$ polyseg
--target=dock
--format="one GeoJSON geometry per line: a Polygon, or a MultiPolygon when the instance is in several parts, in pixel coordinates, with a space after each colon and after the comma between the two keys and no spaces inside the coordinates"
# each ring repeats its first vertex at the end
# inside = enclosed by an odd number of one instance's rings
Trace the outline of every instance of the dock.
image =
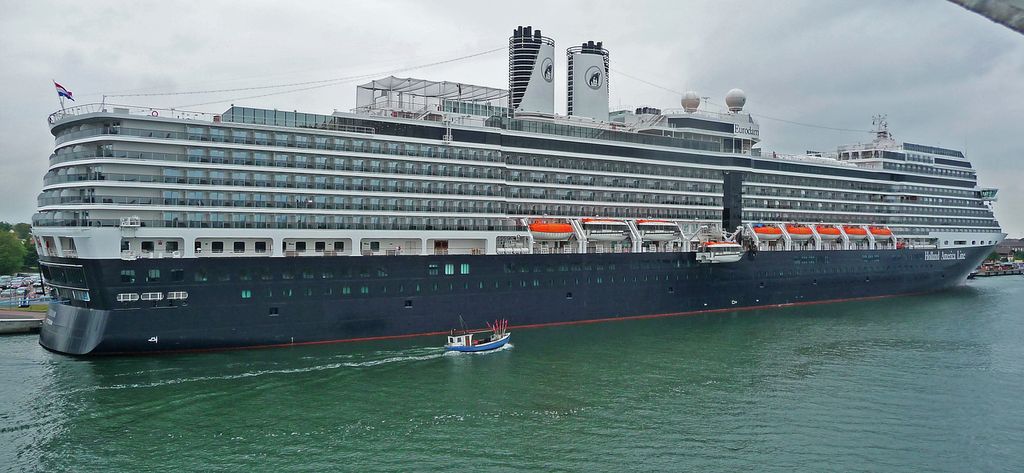
{"type": "Polygon", "coordinates": [[[1020,275],[1024,274],[1024,269],[994,269],[992,270],[979,270],[976,275],[976,277],[1008,276],[1009,275],[1020,275]]]}
{"type": "Polygon", "coordinates": [[[7,334],[27,333],[38,332],[42,325],[46,315],[46,312],[28,312],[8,310],[0,310],[0,335],[7,334]]]}

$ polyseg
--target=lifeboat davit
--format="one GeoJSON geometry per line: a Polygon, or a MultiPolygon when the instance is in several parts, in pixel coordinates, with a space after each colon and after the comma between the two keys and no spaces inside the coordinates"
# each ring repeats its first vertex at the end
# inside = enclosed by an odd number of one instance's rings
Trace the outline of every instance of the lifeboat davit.
{"type": "Polygon", "coordinates": [[[851,240],[862,240],[867,238],[867,231],[861,227],[845,226],[843,228],[844,231],[851,240]]]}
{"type": "Polygon", "coordinates": [[[673,222],[665,220],[649,219],[640,219],[636,221],[637,227],[641,232],[642,239],[646,241],[670,241],[678,238],[677,232],[678,226],[673,222]]]}
{"type": "Polygon", "coordinates": [[[876,240],[889,240],[893,238],[892,232],[890,229],[882,227],[869,227],[872,235],[876,240]]]}
{"type": "Polygon", "coordinates": [[[529,229],[535,240],[544,241],[561,241],[568,240],[573,234],[573,230],[571,225],[567,223],[536,222],[529,224],[529,229]]]}
{"type": "Polygon", "coordinates": [[[803,225],[794,225],[786,225],[786,230],[787,232],[793,240],[807,240],[812,238],[813,234],[812,230],[808,227],[803,225]]]}
{"type": "Polygon", "coordinates": [[[833,226],[819,225],[815,227],[816,232],[818,233],[822,240],[836,240],[841,237],[841,233],[839,229],[833,226]]]}
{"type": "Polygon", "coordinates": [[[768,241],[773,241],[777,240],[782,237],[782,232],[779,228],[770,226],[760,225],[755,225],[753,229],[759,240],[768,241]]]}
{"type": "Polygon", "coordinates": [[[581,221],[587,233],[587,238],[592,241],[621,241],[627,238],[626,223],[620,220],[595,218],[584,218],[581,221]]]}

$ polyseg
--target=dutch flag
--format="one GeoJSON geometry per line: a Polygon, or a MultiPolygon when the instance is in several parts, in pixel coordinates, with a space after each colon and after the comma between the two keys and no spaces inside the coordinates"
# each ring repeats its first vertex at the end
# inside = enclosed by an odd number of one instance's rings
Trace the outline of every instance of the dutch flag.
{"type": "Polygon", "coordinates": [[[74,99],[71,92],[58,83],[54,82],[55,86],[59,97],[63,97],[68,99],[74,102],[74,99]]]}

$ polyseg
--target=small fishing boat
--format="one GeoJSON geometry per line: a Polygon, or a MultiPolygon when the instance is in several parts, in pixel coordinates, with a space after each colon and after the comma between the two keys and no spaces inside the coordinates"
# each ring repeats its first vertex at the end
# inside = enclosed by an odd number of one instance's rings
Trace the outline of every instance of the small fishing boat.
{"type": "Polygon", "coordinates": [[[448,341],[445,347],[445,351],[466,352],[482,352],[495,350],[504,346],[509,342],[511,334],[507,330],[508,324],[507,320],[496,320],[493,324],[487,323],[487,329],[473,330],[467,330],[464,328],[460,331],[452,330],[448,337],[448,341]]]}

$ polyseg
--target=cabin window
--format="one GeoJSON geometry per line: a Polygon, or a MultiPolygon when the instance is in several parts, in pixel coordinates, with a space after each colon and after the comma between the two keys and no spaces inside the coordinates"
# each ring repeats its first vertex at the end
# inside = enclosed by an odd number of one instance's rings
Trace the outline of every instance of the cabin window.
{"type": "Polygon", "coordinates": [[[439,265],[435,264],[429,264],[428,267],[428,275],[438,275],[439,273],[439,265]]]}
{"type": "Polygon", "coordinates": [[[171,272],[171,280],[175,282],[180,282],[184,281],[184,271],[181,269],[172,269],[171,272]]]}
{"type": "Polygon", "coordinates": [[[449,264],[445,264],[445,275],[453,275],[454,273],[454,264],[448,263],[449,264]]]}
{"type": "Polygon", "coordinates": [[[251,290],[242,290],[241,293],[241,298],[244,299],[249,299],[253,296],[251,290]]]}
{"type": "Polygon", "coordinates": [[[404,303],[404,308],[412,308],[413,306],[412,300],[405,300],[404,303]]]}
{"type": "Polygon", "coordinates": [[[147,274],[147,282],[158,282],[160,279],[160,270],[158,269],[150,269],[147,274]]]}
{"type": "Polygon", "coordinates": [[[245,242],[241,242],[237,241],[233,243],[233,252],[236,253],[244,253],[245,251],[245,242]]]}
{"type": "Polygon", "coordinates": [[[279,315],[279,309],[276,307],[271,307],[270,306],[268,315],[275,315],[273,316],[279,315]]]}
{"type": "Polygon", "coordinates": [[[366,295],[364,294],[369,294],[369,287],[364,285],[360,287],[360,293],[366,295]]]}
{"type": "Polygon", "coordinates": [[[211,243],[212,252],[217,253],[222,253],[224,248],[224,243],[221,241],[215,241],[211,243]]]}
{"type": "Polygon", "coordinates": [[[135,283],[135,270],[121,270],[120,279],[122,283],[135,283]]]}
{"type": "Polygon", "coordinates": [[[334,251],[340,251],[338,252],[344,251],[344,242],[338,241],[333,243],[333,247],[334,245],[334,251]]]}
{"type": "Polygon", "coordinates": [[[347,295],[351,294],[351,288],[348,286],[344,286],[342,289],[342,293],[343,295],[347,295]]]}
{"type": "Polygon", "coordinates": [[[319,241],[315,242],[315,251],[318,252],[324,252],[326,248],[326,242],[322,241],[319,241]]]}
{"type": "Polygon", "coordinates": [[[258,241],[254,243],[254,249],[256,253],[264,253],[267,251],[267,247],[266,242],[258,241]]]}
{"type": "Polygon", "coordinates": [[[566,295],[566,299],[573,299],[573,293],[571,292],[567,292],[566,295]]]}
{"type": "Polygon", "coordinates": [[[470,265],[466,263],[464,263],[460,265],[460,274],[465,275],[470,273],[470,265]]]}
{"type": "Polygon", "coordinates": [[[204,270],[200,270],[195,273],[194,274],[194,280],[197,282],[204,282],[208,281],[208,275],[206,271],[204,270]]]}
{"type": "Polygon", "coordinates": [[[295,250],[301,252],[307,251],[306,250],[306,242],[302,241],[300,241],[295,243],[295,250]]]}

